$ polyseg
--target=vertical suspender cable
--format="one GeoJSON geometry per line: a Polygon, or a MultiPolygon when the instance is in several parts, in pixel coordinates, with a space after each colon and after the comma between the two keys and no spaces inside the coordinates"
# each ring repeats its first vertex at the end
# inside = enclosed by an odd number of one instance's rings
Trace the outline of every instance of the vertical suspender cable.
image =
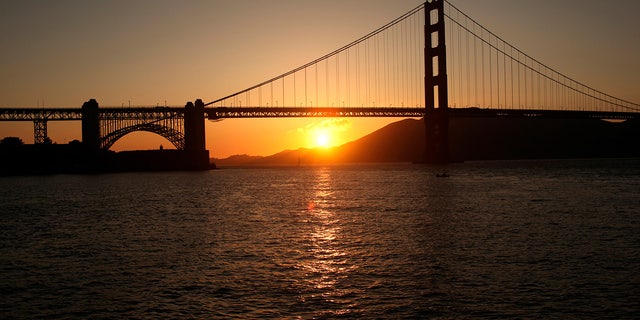
{"type": "Polygon", "coordinates": [[[513,47],[510,46],[510,71],[511,77],[510,75],[511,85],[511,108],[515,108],[514,103],[515,103],[514,96],[514,83],[513,79],[514,75],[513,66],[513,47]]]}
{"type": "MultiPolygon", "coordinates": [[[[456,69],[457,65],[456,61],[457,55],[457,46],[455,45],[453,25],[453,21],[450,19],[449,23],[448,42],[447,40],[447,35],[445,35],[445,42],[449,43],[448,48],[450,53],[447,58],[447,69],[451,75],[448,79],[450,80],[448,84],[448,89],[450,89],[449,104],[451,106],[455,106],[457,103],[457,79],[456,69]]],[[[439,70],[434,70],[434,72],[439,73],[439,70]]],[[[437,41],[440,41],[439,37],[437,41]]]]}
{"type": "Polygon", "coordinates": [[[365,45],[365,53],[366,77],[367,82],[366,87],[366,93],[367,95],[366,99],[366,103],[369,104],[371,103],[370,94],[370,84],[371,80],[370,69],[370,59],[369,61],[370,54],[369,50],[370,50],[369,46],[369,42],[367,41],[365,45]]]}
{"type": "Polygon", "coordinates": [[[518,79],[517,83],[518,87],[518,105],[521,109],[522,108],[521,91],[521,77],[520,73],[521,67],[520,56],[520,52],[518,52],[518,59],[517,63],[518,71],[518,79]]]}
{"type": "Polygon", "coordinates": [[[385,101],[385,105],[389,103],[390,99],[389,98],[390,94],[389,75],[390,70],[389,63],[389,53],[388,46],[389,48],[387,33],[384,33],[384,44],[385,48],[384,49],[385,55],[384,59],[385,67],[385,82],[386,92],[385,101]]]}
{"type": "MultiPolygon", "coordinates": [[[[375,60],[376,68],[375,66],[376,88],[375,92],[376,94],[376,100],[379,105],[380,101],[380,82],[381,78],[380,65],[380,55],[379,40],[379,36],[376,36],[374,44],[375,48],[375,60]]],[[[374,102],[374,106],[376,106],[376,102],[374,102]]]]}
{"type": "Polygon", "coordinates": [[[339,106],[340,104],[340,87],[339,82],[340,84],[339,67],[339,54],[337,54],[336,57],[336,97],[335,106],[339,106]]]}
{"type": "Polygon", "coordinates": [[[361,94],[360,89],[360,61],[359,44],[355,46],[356,56],[356,75],[355,73],[356,79],[356,100],[354,104],[355,105],[360,105],[360,98],[361,94]]]}
{"type": "Polygon", "coordinates": [[[482,28],[481,31],[481,41],[482,39],[481,43],[481,55],[482,73],[481,71],[482,79],[482,89],[483,103],[483,107],[487,108],[486,101],[486,96],[485,82],[486,77],[485,70],[484,46],[484,32],[482,28]]]}
{"type": "Polygon", "coordinates": [[[478,82],[477,63],[478,65],[477,58],[477,36],[475,36],[475,29],[476,25],[474,22],[473,26],[474,38],[473,36],[474,56],[474,63],[473,61],[474,69],[474,94],[475,106],[479,106],[478,95],[478,82]]]}
{"type": "MultiPolygon", "coordinates": [[[[470,106],[471,104],[470,100],[471,100],[470,94],[471,82],[470,61],[470,52],[469,37],[469,33],[467,32],[465,33],[466,43],[466,49],[465,53],[466,57],[466,67],[465,71],[467,75],[467,80],[466,84],[467,90],[467,95],[466,106],[470,106]]],[[[465,17],[465,27],[467,27],[468,23],[467,19],[465,17]]]]}
{"type": "Polygon", "coordinates": [[[534,71],[533,67],[534,62],[532,60],[531,65],[531,96],[532,100],[531,103],[530,108],[534,108],[535,106],[535,88],[534,71]]]}
{"type": "MultiPolygon", "coordinates": [[[[350,65],[351,61],[349,53],[350,48],[349,49],[345,50],[346,60],[346,74],[345,72],[346,78],[346,102],[348,106],[350,103],[350,85],[351,87],[350,74],[351,70],[350,69],[350,65]]],[[[345,105],[343,100],[343,102],[343,108],[345,105]]]]}
{"type": "Polygon", "coordinates": [[[325,96],[326,94],[325,101],[325,106],[329,107],[329,97],[330,99],[329,90],[329,59],[326,59],[325,62],[325,96]]]}
{"type": "Polygon", "coordinates": [[[525,55],[524,60],[524,97],[525,95],[524,103],[524,107],[527,108],[528,106],[528,67],[526,63],[527,58],[525,55]]]}
{"type": "Polygon", "coordinates": [[[497,90],[496,94],[497,102],[497,108],[500,108],[500,63],[499,56],[500,54],[498,46],[499,46],[499,42],[496,38],[496,70],[497,90]]]}
{"type": "Polygon", "coordinates": [[[398,45],[397,29],[395,25],[391,29],[391,41],[392,53],[391,64],[392,62],[391,70],[393,87],[392,94],[392,103],[397,105],[398,97],[398,45]]]}
{"type": "Polygon", "coordinates": [[[504,96],[504,105],[502,105],[506,108],[508,103],[507,100],[507,78],[506,51],[506,43],[502,41],[503,45],[503,50],[502,54],[503,58],[503,68],[504,96]]]}
{"type": "Polygon", "coordinates": [[[457,51],[458,59],[458,74],[459,78],[458,80],[459,84],[458,101],[458,106],[462,108],[463,101],[463,97],[464,93],[463,88],[463,58],[462,41],[461,28],[457,26],[458,34],[457,32],[458,53],[457,51]]]}
{"type": "Polygon", "coordinates": [[[490,86],[490,96],[489,94],[490,102],[490,107],[493,108],[493,79],[492,74],[493,76],[492,61],[492,45],[490,41],[491,39],[491,34],[489,34],[489,66],[490,86]]]}

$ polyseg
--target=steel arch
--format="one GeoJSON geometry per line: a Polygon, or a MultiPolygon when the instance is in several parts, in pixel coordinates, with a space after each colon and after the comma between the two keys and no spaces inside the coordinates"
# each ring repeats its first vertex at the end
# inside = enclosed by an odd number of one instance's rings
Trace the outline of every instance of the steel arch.
{"type": "Polygon", "coordinates": [[[141,123],[116,130],[102,137],[100,144],[101,149],[108,150],[121,138],[130,133],[138,131],[143,131],[155,133],[167,139],[179,150],[184,150],[184,133],[169,127],[153,123],[141,123]]]}

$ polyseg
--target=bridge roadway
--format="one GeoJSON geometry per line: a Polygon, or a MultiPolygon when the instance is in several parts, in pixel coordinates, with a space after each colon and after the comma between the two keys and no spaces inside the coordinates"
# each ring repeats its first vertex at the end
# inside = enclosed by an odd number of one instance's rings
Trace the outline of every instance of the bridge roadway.
{"type": "MultiPolygon", "coordinates": [[[[82,120],[82,109],[78,108],[0,108],[0,121],[31,121],[46,120],[51,121],[74,120],[82,120]]],[[[101,119],[122,120],[154,120],[168,118],[184,113],[184,107],[138,107],[134,108],[98,108],[101,115],[101,119]]]]}
{"type": "MultiPolygon", "coordinates": [[[[300,107],[218,107],[214,108],[205,108],[208,119],[213,120],[229,118],[275,118],[298,117],[423,117],[428,112],[423,108],[389,107],[366,108],[358,107],[331,108],[327,107],[312,107],[308,108],[300,107]]],[[[470,108],[448,108],[449,117],[487,117],[510,118],[548,118],[601,119],[616,119],[623,120],[640,118],[640,112],[583,111],[542,110],[528,109],[492,109],[470,108]]]]}
{"type": "MultiPolygon", "coordinates": [[[[344,107],[340,108],[326,107],[208,107],[204,109],[209,120],[217,120],[231,118],[280,118],[305,117],[423,117],[428,112],[423,108],[389,107],[344,107]]],[[[448,108],[449,117],[538,118],[608,119],[626,120],[631,119],[640,119],[640,112],[587,111],[573,110],[502,109],[464,108],[448,108]]],[[[82,110],[78,108],[0,108],[0,121],[43,121],[82,120],[82,110]]],[[[101,119],[122,120],[135,119],[139,120],[146,119],[151,121],[161,119],[183,116],[185,108],[181,107],[139,107],[137,108],[100,108],[101,119]]]]}

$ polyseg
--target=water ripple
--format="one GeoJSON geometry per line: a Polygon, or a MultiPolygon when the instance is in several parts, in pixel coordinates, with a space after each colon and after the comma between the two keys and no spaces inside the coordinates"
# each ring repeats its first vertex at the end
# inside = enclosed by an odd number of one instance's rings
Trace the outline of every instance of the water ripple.
{"type": "Polygon", "coordinates": [[[291,318],[310,319],[365,318],[391,319],[402,318],[504,318],[633,319],[639,313],[640,279],[640,217],[636,214],[640,204],[640,165],[637,160],[613,160],[603,162],[563,161],[471,163],[449,166],[449,179],[436,179],[437,167],[393,166],[225,170],[191,173],[151,173],[84,176],[2,177],[0,188],[0,317],[17,319],[56,318],[291,318]]]}

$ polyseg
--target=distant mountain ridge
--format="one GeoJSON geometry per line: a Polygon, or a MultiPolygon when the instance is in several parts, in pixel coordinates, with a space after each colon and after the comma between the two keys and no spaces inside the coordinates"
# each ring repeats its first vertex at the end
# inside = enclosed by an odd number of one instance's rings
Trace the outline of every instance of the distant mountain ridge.
{"type": "MultiPolygon", "coordinates": [[[[453,161],[547,158],[631,157],[640,157],[640,121],[631,120],[620,123],[591,119],[487,118],[452,118],[449,127],[450,154],[453,161]]],[[[238,155],[223,159],[211,159],[217,166],[282,166],[315,165],[339,163],[414,162],[420,161],[424,157],[425,132],[423,120],[405,119],[390,124],[372,133],[354,141],[332,148],[286,150],[266,157],[242,155],[238,155]]]]}

